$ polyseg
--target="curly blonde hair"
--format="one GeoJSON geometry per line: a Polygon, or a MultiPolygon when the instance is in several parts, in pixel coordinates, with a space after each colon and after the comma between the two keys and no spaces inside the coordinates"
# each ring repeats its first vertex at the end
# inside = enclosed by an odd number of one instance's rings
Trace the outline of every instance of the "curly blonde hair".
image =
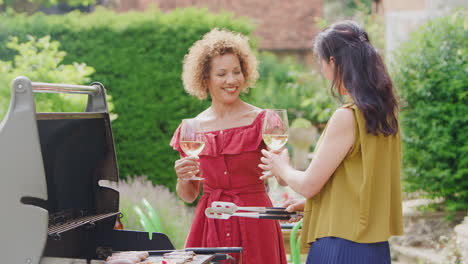
{"type": "Polygon", "coordinates": [[[258,63],[256,58],[249,46],[247,37],[237,33],[222,29],[215,28],[204,35],[202,39],[195,42],[184,57],[182,77],[184,88],[188,93],[202,100],[207,98],[208,91],[204,83],[209,77],[211,59],[219,55],[230,54],[236,54],[240,62],[241,69],[245,80],[243,87],[241,87],[241,92],[247,92],[249,87],[253,86],[258,78],[259,74],[257,70],[258,63]]]}

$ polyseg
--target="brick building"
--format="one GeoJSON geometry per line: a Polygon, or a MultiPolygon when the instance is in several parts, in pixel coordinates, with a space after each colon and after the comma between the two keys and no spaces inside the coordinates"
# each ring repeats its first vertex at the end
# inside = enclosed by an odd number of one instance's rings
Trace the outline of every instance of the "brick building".
{"type": "Polygon", "coordinates": [[[318,31],[315,27],[315,17],[322,17],[323,0],[297,0],[293,1],[275,0],[169,0],[120,0],[116,10],[122,12],[129,10],[138,10],[142,11],[148,8],[151,4],[155,4],[163,11],[169,11],[176,8],[192,6],[199,7],[207,7],[211,12],[225,11],[229,11],[240,17],[247,17],[253,20],[257,25],[255,33],[259,40],[259,49],[273,52],[279,56],[294,56],[301,62],[306,65],[311,67],[315,63],[313,58],[311,49],[313,40],[318,31]]]}

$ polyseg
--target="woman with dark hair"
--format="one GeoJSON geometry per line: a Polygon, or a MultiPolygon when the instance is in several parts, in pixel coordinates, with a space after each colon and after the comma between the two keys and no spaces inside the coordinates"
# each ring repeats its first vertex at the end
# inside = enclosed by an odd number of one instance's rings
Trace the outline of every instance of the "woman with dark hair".
{"type": "Polygon", "coordinates": [[[310,247],[307,263],[321,264],[330,263],[382,264],[391,263],[388,239],[391,235],[402,235],[402,217],[400,176],[401,160],[400,133],[397,119],[398,107],[391,80],[382,59],[369,41],[368,34],[353,21],[344,21],[332,25],[319,34],[316,39],[314,49],[320,60],[324,76],[332,82],[331,88],[333,92],[345,98],[346,103],[334,112],[316,146],[314,158],[306,171],[295,170],[289,164],[289,157],[286,149],[279,153],[263,151],[261,168],[268,172],[262,178],[272,175],[284,181],[294,190],[303,196],[308,200],[290,201],[288,211],[304,210],[303,235],[302,244],[310,247]]]}

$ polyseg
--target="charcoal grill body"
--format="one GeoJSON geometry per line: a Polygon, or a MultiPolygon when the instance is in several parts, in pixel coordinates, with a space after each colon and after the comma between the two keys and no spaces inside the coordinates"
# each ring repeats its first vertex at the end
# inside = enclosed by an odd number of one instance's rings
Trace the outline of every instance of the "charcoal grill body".
{"type": "Polygon", "coordinates": [[[82,260],[98,259],[107,249],[116,251],[131,250],[169,250],[174,248],[167,236],[161,233],[155,233],[150,241],[147,232],[117,230],[113,229],[116,218],[119,214],[119,191],[104,186],[105,181],[118,181],[118,169],[104,87],[98,83],[85,87],[76,87],[68,86],[69,90],[62,90],[50,84],[33,83],[25,77],[19,77],[13,81],[9,111],[0,126],[0,171],[1,175],[0,200],[2,211],[9,214],[3,217],[0,227],[0,243],[3,263],[49,263],[42,257],[53,257],[53,263],[73,263],[69,259],[82,260]],[[88,103],[84,113],[36,113],[33,94],[36,88],[57,91],[88,94],[88,103]]]}

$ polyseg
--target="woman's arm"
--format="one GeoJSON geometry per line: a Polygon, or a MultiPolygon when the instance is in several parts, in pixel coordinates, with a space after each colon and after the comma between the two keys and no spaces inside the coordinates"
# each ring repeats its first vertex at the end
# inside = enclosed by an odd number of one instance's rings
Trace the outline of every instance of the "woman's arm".
{"type": "Polygon", "coordinates": [[[184,201],[188,203],[192,203],[197,197],[199,193],[200,187],[199,181],[187,180],[185,179],[198,175],[200,170],[199,168],[198,157],[189,156],[189,157],[182,158],[176,161],[174,168],[178,177],[177,180],[176,191],[179,197],[181,197],[184,201]]]}
{"type": "Polygon", "coordinates": [[[179,178],[176,187],[176,189],[178,196],[182,198],[185,202],[190,203],[194,202],[197,197],[199,193],[199,181],[193,180],[179,180],[179,178]]]}
{"type": "Polygon", "coordinates": [[[286,150],[279,154],[262,151],[265,156],[262,160],[261,168],[265,170],[270,170],[272,174],[281,178],[295,191],[307,198],[315,196],[322,188],[340,164],[352,147],[355,139],[355,124],[353,110],[345,108],[341,108],[335,111],[328,124],[327,129],[310,165],[305,172],[296,170],[289,165],[289,158],[286,150]]]}
{"type": "Polygon", "coordinates": [[[288,186],[287,182],[282,179],[281,177],[277,176],[276,175],[276,179],[279,185],[282,186],[288,186]]]}
{"type": "MultiPolygon", "coordinates": [[[[274,176],[280,186],[288,186],[288,185],[283,179],[278,176],[274,175],[272,175],[270,171],[265,171],[261,174],[263,175],[259,177],[259,179],[265,181],[265,185],[267,182],[266,180],[271,177],[274,176]]],[[[265,150],[262,150],[262,154],[263,152],[265,150]]],[[[278,154],[277,152],[276,154],[278,154]]]]}

